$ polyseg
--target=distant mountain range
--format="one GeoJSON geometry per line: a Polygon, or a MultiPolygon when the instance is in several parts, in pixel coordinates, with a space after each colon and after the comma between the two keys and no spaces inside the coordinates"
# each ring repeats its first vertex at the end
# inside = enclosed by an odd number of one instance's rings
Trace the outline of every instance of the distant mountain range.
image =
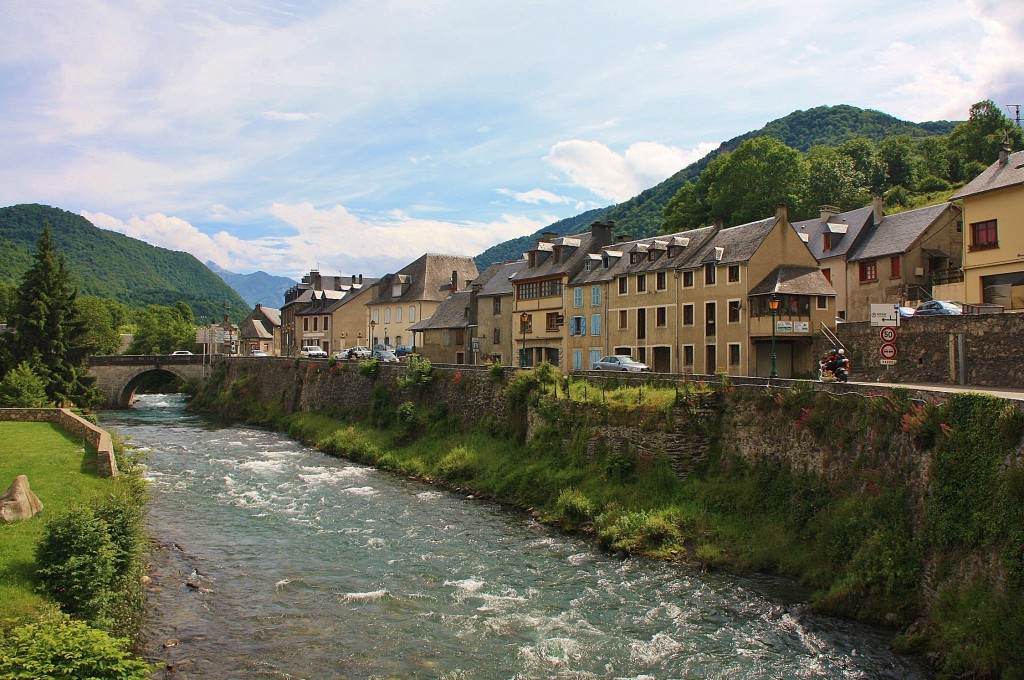
{"type": "Polygon", "coordinates": [[[65,257],[79,293],[116,300],[130,307],[141,307],[151,304],[171,306],[180,301],[188,302],[198,321],[219,321],[225,314],[240,321],[250,310],[245,301],[226,283],[192,255],[157,247],[115,232],[98,228],[82,216],[57,208],[36,204],[21,204],[0,209],[0,283],[13,286],[20,284],[23,274],[32,264],[37,242],[45,223],[49,223],[55,246],[65,257]]]}
{"type": "Polygon", "coordinates": [[[234,290],[253,308],[258,304],[271,308],[280,308],[284,303],[284,294],[291,287],[297,285],[297,282],[287,277],[271,275],[263,271],[257,271],[250,274],[240,274],[231,272],[208,260],[205,264],[234,290]]]}
{"type": "Polygon", "coordinates": [[[759,130],[751,131],[730,139],[699,160],[687,166],[657,185],[624,202],[562,220],[547,226],[532,235],[498,243],[474,258],[481,272],[490,264],[519,258],[525,250],[546,231],[564,235],[585,231],[596,220],[615,220],[617,233],[628,234],[633,238],[641,238],[657,234],[663,221],[664,208],[686,182],[695,180],[713,159],[725,152],[734,150],[745,140],[769,135],[802,152],[816,145],[837,146],[852,139],[865,138],[875,142],[894,136],[905,135],[916,137],[949,134],[959,121],[941,121],[921,123],[907,122],[881,112],[839,104],[797,111],[767,124],[759,130]]]}

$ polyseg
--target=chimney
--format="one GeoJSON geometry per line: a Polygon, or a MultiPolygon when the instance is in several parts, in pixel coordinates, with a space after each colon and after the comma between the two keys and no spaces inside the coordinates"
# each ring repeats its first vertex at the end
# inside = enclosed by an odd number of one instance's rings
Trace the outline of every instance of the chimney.
{"type": "Polygon", "coordinates": [[[839,208],[835,206],[827,205],[822,205],[819,207],[820,213],[820,220],[826,220],[840,212],[839,208]]]}
{"type": "Polygon", "coordinates": [[[776,216],[777,220],[788,223],[789,222],[788,209],[785,203],[779,203],[776,207],[776,216]]]}
{"type": "Polygon", "coordinates": [[[1004,138],[999,148],[999,165],[1005,165],[1008,163],[1010,151],[1010,145],[1008,135],[1003,137],[1004,138]]]}
{"type": "Polygon", "coordinates": [[[451,283],[450,287],[452,291],[458,291],[458,271],[453,269],[451,277],[451,283]]]}
{"type": "Polygon", "coordinates": [[[881,195],[875,195],[873,198],[873,226],[878,226],[884,218],[882,199],[881,195]]]}
{"type": "Polygon", "coordinates": [[[627,242],[631,240],[631,235],[627,233],[616,235],[615,240],[616,243],[622,243],[627,242]]]}
{"type": "Polygon", "coordinates": [[[558,236],[557,232],[543,232],[541,242],[549,243],[558,236]]]}
{"type": "Polygon", "coordinates": [[[363,276],[364,275],[360,274],[358,276],[358,280],[359,284],[362,284],[363,276]]]}
{"type": "Polygon", "coordinates": [[[355,285],[356,283],[356,275],[351,275],[351,285],[355,285]]]}
{"type": "Polygon", "coordinates": [[[724,226],[724,220],[720,217],[716,217],[713,222],[714,232],[716,233],[720,231],[724,226]]]}
{"type": "Polygon", "coordinates": [[[610,221],[603,223],[599,221],[595,221],[591,226],[592,243],[599,248],[610,244],[614,241],[614,233],[615,225],[614,221],[610,221]]]}

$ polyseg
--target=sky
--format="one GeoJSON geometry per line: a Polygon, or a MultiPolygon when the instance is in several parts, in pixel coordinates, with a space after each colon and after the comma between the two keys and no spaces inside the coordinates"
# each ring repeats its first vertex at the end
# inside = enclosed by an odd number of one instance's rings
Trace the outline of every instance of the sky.
{"type": "Polygon", "coordinates": [[[1024,105],[1024,8],[1022,0],[736,0],[721,3],[686,0],[345,0],[196,2],[189,0],[8,0],[0,4],[0,206],[39,202],[83,215],[96,225],[245,274],[257,270],[297,278],[314,268],[325,274],[380,276],[395,271],[427,252],[475,256],[489,247],[590,209],[620,203],[657,184],[726,141],[794,111],[844,103],[914,121],[966,119],[972,104],[989,98],[1012,118],[1012,105],[1024,105]]]}

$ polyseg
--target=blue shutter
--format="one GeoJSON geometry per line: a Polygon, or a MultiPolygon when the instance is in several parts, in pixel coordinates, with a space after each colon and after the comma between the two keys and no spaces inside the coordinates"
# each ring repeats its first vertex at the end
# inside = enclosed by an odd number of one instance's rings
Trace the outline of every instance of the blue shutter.
{"type": "Polygon", "coordinates": [[[579,308],[583,306],[583,291],[582,287],[575,287],[574,290],[573,301],[574,307],[579,308]]]}
{"type": "Polygon", "coordinates": [[[592,316],[591,323],[591,335],[598,336],[601,334],[601,315],[597,314],[592,316]]]}
{"type": "Polygon", "coordinates": [[[600,306],[601,302],[601,289],[599,285],[593,285],[591,288],[591,306],[600,306]]]}
{"type": "Polygon", "coordinates": [[[593,369],[594,364],[596,364],[602,357],[600,350],[590,350],[590,363],[589,370],[593,369]]]}
{"type": "Polygon", "coordinates": [[[576,348],[573,352],[573,366],[574,370],[582,370],[582,350],[576,348]]]}
{"type": "Polygon", "coordinates": [[[569,327],[569,336],[576,336],[576,317],[571,317],[569,327]]]}
{"type": "Polygon", "coordinates": [[[579,316],[579,335],[584,337],[587,333],[587,329],[586,316],[579,316]]]}

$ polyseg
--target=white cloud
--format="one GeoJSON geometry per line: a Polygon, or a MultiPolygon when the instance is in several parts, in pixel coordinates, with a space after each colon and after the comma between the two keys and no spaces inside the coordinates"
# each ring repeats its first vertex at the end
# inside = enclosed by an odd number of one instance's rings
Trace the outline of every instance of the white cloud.
{"type": "Polygon", "coordinates": [[[558,204],[570,203],[574,200],[569,197],[558,195],[546,190],[537,188],[524,192],[517,192],[507,189],[498,189],[497,193],[509,196],[520,202],[531,204],[547,203],[558,204]]]}
{"type": "Polygon", "coordinates": [[[545,158],[554,167],[569,177],[574,184],[584,187],[602,198],[617,202],[621,202],[662,181],[715,148],[716,144],[702,142],[689,152],[675,147],[649,142],[638,142],[629,146],[623,154],[617,153],[601,142],[580,140],[569,140],[556,143],[545,158]]]}

